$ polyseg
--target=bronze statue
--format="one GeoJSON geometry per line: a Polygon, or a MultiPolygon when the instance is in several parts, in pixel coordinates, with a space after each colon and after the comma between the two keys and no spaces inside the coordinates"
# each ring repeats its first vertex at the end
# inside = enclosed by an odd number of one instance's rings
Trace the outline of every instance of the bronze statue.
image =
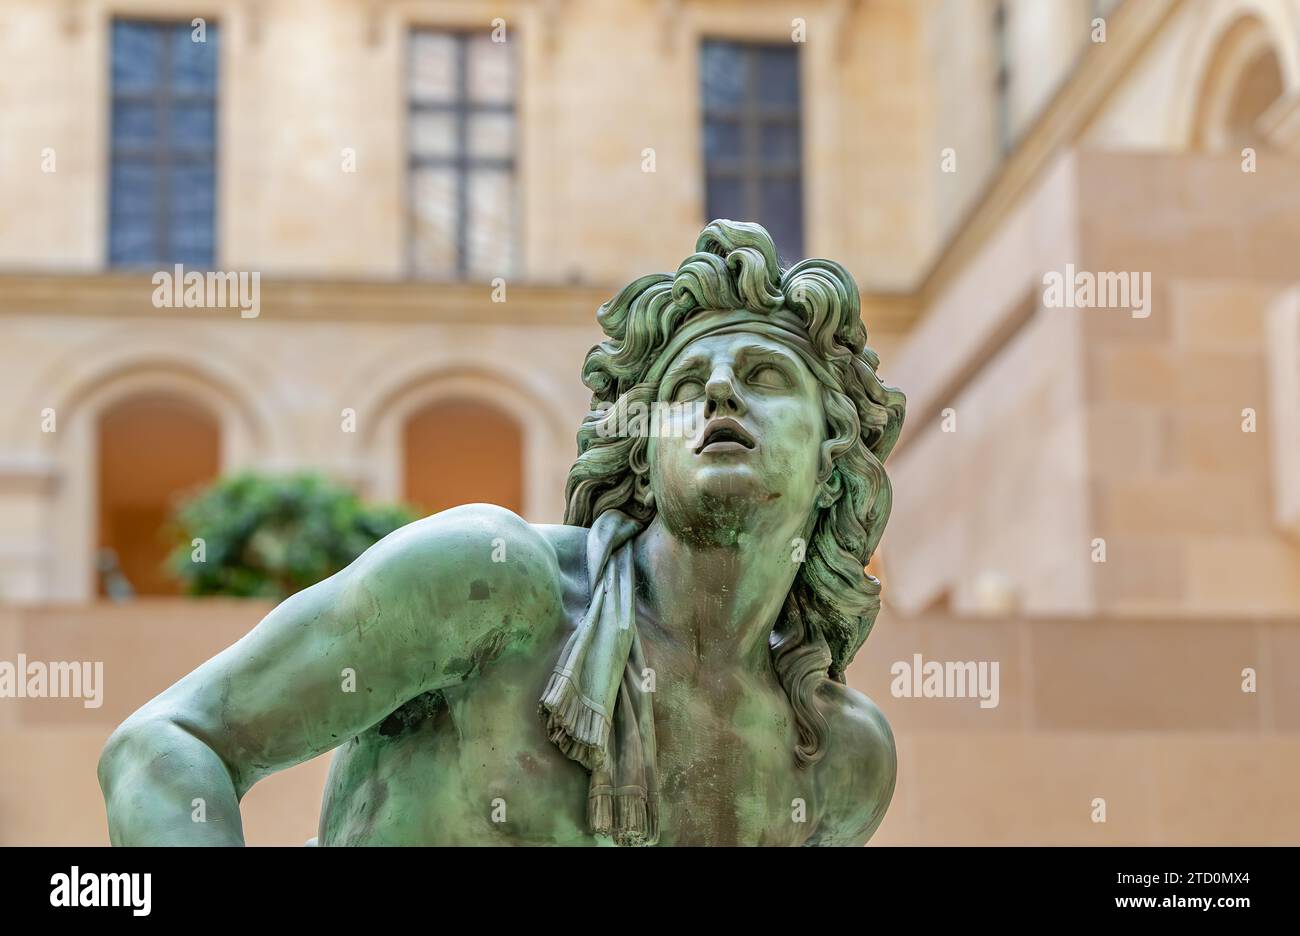
{"type": "Polygon", "coordinates": [[[566,525],[531,525],[505,509],[484,505],[458,507],[410,524],[380,541],[346,570],[284,601],[247,635],[133,714],[108,741],[99,770],[113,844],[242,844],[239,799],[260,777],[336,748],[319,823],[319,844],[862,844],[878,828],[893,793],[897,762],[889,724],[869,699],[844,685],[844,670],[867,635],[879,608],[880,584],[864,570],[884,530],[892,495],[883,465],[904,420],[904,396],[879,382],[851,276],[833,261],[811,259],[781,271],[771,238],[759,225],[715,220],[676,273],[639,277],[596,313],[607,339],[588,353],[582,376],[593,395],[566,488],[566,525]]]}

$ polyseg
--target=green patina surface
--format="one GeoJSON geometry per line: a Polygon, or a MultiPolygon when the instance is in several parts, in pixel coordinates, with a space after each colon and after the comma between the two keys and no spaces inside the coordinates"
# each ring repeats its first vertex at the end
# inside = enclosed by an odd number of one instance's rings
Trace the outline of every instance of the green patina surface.
{"type": "Polygon", "coordinates": [[[756,225],[714,221],[677,273],[632,282],[597,314],[608,339],[589,354],[582,376],[594,394],[567,489],[566,525],[533,525],[500,508],[474,504],[429,517],[390,534],[342,572],[287,599],[246,636],[137,711],[108,741],[99,769],[114,844],[242,844],[239,798],[262,776],[334,749],[318,830],[319,844],[608,844],[588,823],[589,772],[553,743],[537,705],[553,669],[593,598],[588,529],[609,509],[638,524],[630,552],[635,588],[635,625],[651,675],[660,844],[861,844],[876,830],[892,795],[897,761],[888,724],[873,704],[841,681],[844,668],[868,633],[879,604],[879,585],[863,571],[889,517],[890,489],[882,465],[902,424],[904,397],[881,384],[859,315],[856,287],[842,267],[819,259],[780,269],[769,237],[756,225]],[[656,436],[609,431],[633,404],[670,404],[656,436]]]}

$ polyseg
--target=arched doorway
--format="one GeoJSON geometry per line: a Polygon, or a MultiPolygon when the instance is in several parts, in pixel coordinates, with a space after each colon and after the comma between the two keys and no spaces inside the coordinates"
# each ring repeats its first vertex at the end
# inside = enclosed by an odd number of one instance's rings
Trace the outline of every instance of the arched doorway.
{"type": "Polygon", "coordinates": [[[166,571],[165,564],[171,545],[165,537],[167,522],[178,499],[217,477],[220,470],[221,431],[218,418],[202,406],[181,397],[154,391],[127,397],[107,407],[99,415],[97,425],[98,499],[97,555],[100,559],[97,592],[101,595],[117,592],[122,577],[136,595],[171,595],[181,593],[179,583],[166,571]]]}
{"type": "Polygon", "coordinates": [[[524,507],[524,442],[521,428],[514,418],[493,406],[472,399],[452,398],[438,400],[415,411],[404,423],[402,433],[402,455],[403,499],[426,515],[467,503],[492,503],[522,514],[524,507]]]}

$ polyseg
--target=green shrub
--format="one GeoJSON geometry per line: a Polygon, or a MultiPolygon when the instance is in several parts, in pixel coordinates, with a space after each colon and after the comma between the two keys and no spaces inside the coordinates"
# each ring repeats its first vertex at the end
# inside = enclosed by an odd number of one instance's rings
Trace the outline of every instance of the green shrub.
{"type": "Polygon", "coordinates": [[[191,595],[217,595],[282,599],[339,571],[385,535],[415,519],[409,508],[393,505],[364,505],[352,490],[318,475],[262,476],[251,472],[220,479],[179,506],[172,518],[178,542],[169,563],[191,595]],[[195,561],[195,539],[202,539],[202,561],[195,561]]]}

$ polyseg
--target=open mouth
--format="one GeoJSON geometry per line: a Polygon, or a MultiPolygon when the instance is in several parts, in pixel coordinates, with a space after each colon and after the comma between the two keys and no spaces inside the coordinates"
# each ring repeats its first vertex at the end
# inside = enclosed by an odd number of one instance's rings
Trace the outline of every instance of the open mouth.
{"type": "Polygon", "coordinates": [[[706,427],[703,434],[695,448],[695,454],[699,455],[706,452],[720,452],[753,450],[757,445],[752,436],[734,419],[728,417],[711,421],[706,427]]]}

